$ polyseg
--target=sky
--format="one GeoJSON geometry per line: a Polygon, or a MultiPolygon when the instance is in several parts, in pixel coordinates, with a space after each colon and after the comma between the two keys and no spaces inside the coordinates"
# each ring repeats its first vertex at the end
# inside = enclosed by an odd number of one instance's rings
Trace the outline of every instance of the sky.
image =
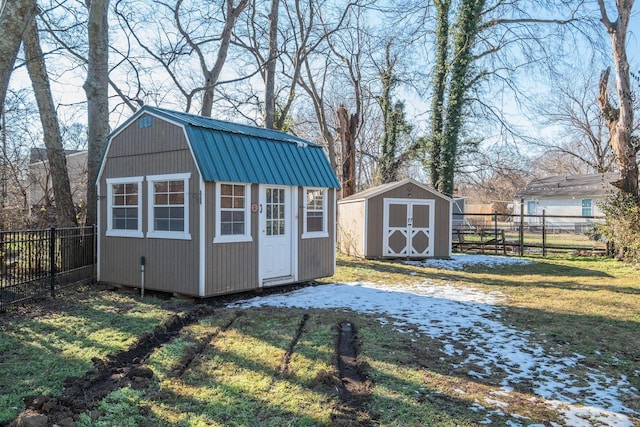
{"type": "MultiPolygon", "coordinates": [[[[489,376],[495,371],[505,374],[498,388],[482,402],[475,402],[470,406],[487,414],[482,424],[502,423],[503,416],[508,416],[508,426],[541,427],[510,411],[508,400],[519,382],[531,382],[533,393],[530,400],[534,404],[544,405],[556,411],[564,418],[566,425],[577,427],[607,426],[616,427],[630,427],[634,425],[631,417],[639,415],[623,404],[623,398],[638,396],[638,392],[626,378],[613,378],[596,368],[582,364],[583,355],[575,353],[569,357],[544,349],[533,340],[533,334],[529,331],[516,329],[502,321],[500,302],[506,297],[499,292],[486,292],[453,284],[438,285],[416,278],[414,285],[355,283],[312,286],[288,293],[255,298],[235,303],[229,307],[285,307],[331,309],[342,308],[380,316],[377,320],[382,324],[392,323],[397,330],[405,334],[425,335],[439,341],[442,353],[462,361],[452,368],[464,369],[468,366],[467,377],[481,379],[489,376]],[[572,373],[578,370],[590,381],[586,384],[572,373]]],[[[490,266],[536,262],[519,258],[478,255],[454,255],[452,260],[428,260],[423,263],[429,267],[463,270],[468,266],[480,264],[490,266]]],[[[464,390],[460,390],[460,399],[464,398],[464,390]]]]}
{"type": "MultiPolygon", "coordinates": [[[[81,69],[73,70],[69,69],[52,80],[52,88],[56,102],[63,105],[68,105],[85,102],[85,94],[82,87],[85,77],[81,69]]],[[[640,70],[640,7],[636,5],[636,10],[632,17],[629,30],[628,54],[631,60],[631,70],[640,70]]],[[[429,107],[430,102],[408,92],[406,94],[407,101],[406,110],[408,114],[412,115],[416,126],[424,130],[428,118],[425,114],[429,107]]],[[[505,111],[513,111],[509,118],[526,128],[537,129],[535,124],[530,120],[531,115],[518,111],[517,107],[506,99],[503,107],[505,111]]],[[[12,86],[29,88],[30,84],[25,70],[22,66],[12,78],[12,86]]],[[[113,129],[128,118],[131,113],[128,109],[122,109],[112,114],[111,123],[113,129]]],[[[76,116],[77,112],[71,113],[65,108],[58,108],[59,113],[63,122],[71,120],[81,120],[85,118],[80,115],[76,116]]],[[[116,59],[112,54],[112,62],[116,59]]],[[[114,99],[113,104],[118,101],[114,99]]],[[[225,70],[230,69],[226,66],[225,70]]]]}

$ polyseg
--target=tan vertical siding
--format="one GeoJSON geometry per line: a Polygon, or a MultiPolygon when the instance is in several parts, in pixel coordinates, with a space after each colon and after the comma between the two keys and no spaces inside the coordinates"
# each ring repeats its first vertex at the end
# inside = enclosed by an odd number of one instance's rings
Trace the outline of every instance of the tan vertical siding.
{"type": "MultiPolygon", "coordinates": [[[[216,183],[206,183],[206,205],[205,258],[206,271],[205,278],[205,296],[209,296],[255,289],[258,285],[258,213],[250,213],[252,242],[230,243],[213,243],[215,231],[216,193],[216,183]]],[[[251,199],[248,203],[258,203],[258,185],[254,184],[251,188],[251,199]]]]}
{"type": "Polygon", "coordinates": [[[450,202],[447,199],[437,198],[435,205],[434,246],[434,257],[448,257],[450,254],[451,218],[450,202]]]}
{"type": "Polygon", "coordinates": [[[335,206],[334,199],[335,189],[329,189],[328,193],[328,214],[327,223],[329,236],[322,238],[312,238],[302,239],[304,215],[304,207],[305,199],[302,187],[298,187],[298,234],[296,237],[298,240],[298,281],[306,281],[329,276],[333,274],[335,269],[335,251],[334,240],[335,206]]]}
{"type": "Polygon", "coordinates": [[[337,227],[339,246],[340,252],[349,255],[359,257],[365,257],[365,251],[364,245],[365,237],[365,206],[366,202],[362,200],[338,204],[338,223],[337,227]]]}
{"type": "Polygon", "coordinates": [[[368,204],[367,211],[368,211],[366,220],[367,222],[367,226],[366,251],[365,256],[375,258],[382,257],[383,253],[382,243],[383,235],[383,222],[384,198],[382,195],[368,199],[367,204],[368,204]]]}
{"type": "MultiPolygon", "coordinates": [[[[199,272],[198,268],[199,234],[199,176],[196,166],[181,128],[154,117],[152,128],[139,129],[135,121],[112,139],[100,183],[101,246],[100,257],[101,281],[134,286],[141,286],[140,259],[143,255],[146,259],[145,272],[145,288],[191,295],[198,295],[199,272]],[[107,196],[106,179],[110,178],[158,175],[190,172],[188,195],[189,201],[189,231],[192,240],[118,237],[105,236],[107,215],[107,196]]],[[[146,234],[149,229],[147,210],[149,201],[148,180],[142,183],[141,193],[142,201],[142,231],[146,234]]]]}

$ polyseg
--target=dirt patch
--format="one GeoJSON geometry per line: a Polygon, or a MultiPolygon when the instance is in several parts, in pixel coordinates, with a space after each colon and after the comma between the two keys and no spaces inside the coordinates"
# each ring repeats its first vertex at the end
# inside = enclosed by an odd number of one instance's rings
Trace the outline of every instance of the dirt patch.
{"type": "Polygon", "coordinates": [[[46,425],[73,426],[78,415],[90,410],[102,399],[110,393],[116,390],[127,386],[137,389],[145,388],[151,383],[153,376],[153,371],[144,364],[147,359],[155,349],[177,337],[182,329],[186,326],[194,323],[203,317],[213,313],[213,309],[205,305],[200,305],[182,317],[175,314],[163,324],[155,328],[153,332],[142,335],[137,342],[129,350],[119,353],[104,360],[97,358],[93,360],[94,368],[81,377],[70,377],[66,379],[63,392],[60,397],[42,396],[30,396],[24,398],[26,409],[14,422],[14,426],[30,426],[33,421],[42,422],[46,416],[46,425]]]}
{"type": "Polygon", "coordinates": [[[331,426],[369,426],[374,424],[364,406],[368,400],[373,386],[364,369],[358,360],[358,346],[357,329],[351,322],[346,321],[338,324],[338,337],[336,346],[337,362],[340,380],[338,386],[340,401],[331,416],[331,426]]]}

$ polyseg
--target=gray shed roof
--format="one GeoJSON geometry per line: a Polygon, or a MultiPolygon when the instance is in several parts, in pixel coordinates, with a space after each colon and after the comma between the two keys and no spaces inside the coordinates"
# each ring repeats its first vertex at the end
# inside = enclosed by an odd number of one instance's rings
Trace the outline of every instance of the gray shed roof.
{"type": "Polygon", "coordinates": [[[149,106],[145,106],[113,133],[111,137],[145,113],[167,120],[184,128],[196,162],[204,181],[256,183],[317,187],[340,188],[340,185],[321,146],[285,132],[218,120],[211,118],[149,106]]]}
{"type": "Polygon", "coordinates": [[[350,202],[362,200],[377,196],[393,189],[404,185],[410,183],[422,188],[436,195],[449,200],[453,200],[452,199],[434,189],[411,178],[407,178],[402,180],[384,184],[372,187],[344,198],[339,201],[339,203],[345,202],[350,202]]]}
{"type": "Polygon", "coordinates": [[[523,198],[574,197],[578,196],[583,197],[604,197],[616,189],[609,183],[618,180],[618,175],[614,173],[606,174],[592,174],[555,176],[532,180],[526,187],[516,193],[515,198],[523,198]]]}

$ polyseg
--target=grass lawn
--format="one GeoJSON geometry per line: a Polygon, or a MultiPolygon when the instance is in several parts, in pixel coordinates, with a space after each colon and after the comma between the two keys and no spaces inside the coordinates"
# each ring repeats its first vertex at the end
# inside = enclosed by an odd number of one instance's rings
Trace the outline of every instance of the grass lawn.
{"type": "MultiPolygon", "coordinates": [[[[92,410],[76,416],[78,426],[263,425],[400,425],[475,426],[491,421],[493,425],[543,425],[550,422],[571,426],[561,407],[552,407],[534,393],[536,378],[522,382],[507,393],[501,383],[507,374],[497,369],[481,377],[470,375],[466,360],[474,350],[461,343],[457,351],[447,351],[442,339],[429,335],[410,322],[399,327],[395,316],[346,308],[230,307],[218,308],[182,329],[178,337],[156,348],[144,362],[155,374],[149,386],[138,389],[126,387],[113,391],[92,410]],[[341,324],[347,321],[355,327],[358,371],[366,378],[367,388],[356,405],[346,405],[336,359],[341,324]]],[[[370,282],[383,289],[427,283],[433,287],[470,287],[483,294],[500,295],[499,311],[486,310],[488,321],[509,328],[558,360],[578,359],[581,367],[572,372],[574,384],[592,382],[590,367],[614,381],[625,379],[633,387],[640,388],[640,270],[606,259],[538,259],[532,264],[495,266],[474,265],[456,271],[392,262],[368,261],[339,257],[336,275],[321,282],[328,283],[370,282]]],[[[150,331],[176,313],[183,314],[193,306],[183,301],[148,298],[97,288],[92,292],[72,292],[39,308],[0,315],[0,426],[13,420],[24,408],[22,397],[35,394],[62,395],[65,377],[82,375],[93,367],[92,358],[104,359],[130,347],[140,335],[150,331]]],[[[640,412],[640,401],[636,395],[618,396],[626,408],[640,412]]],[[[640,419],[628,414],[628,425],[640,425],[640,419]]]]}

